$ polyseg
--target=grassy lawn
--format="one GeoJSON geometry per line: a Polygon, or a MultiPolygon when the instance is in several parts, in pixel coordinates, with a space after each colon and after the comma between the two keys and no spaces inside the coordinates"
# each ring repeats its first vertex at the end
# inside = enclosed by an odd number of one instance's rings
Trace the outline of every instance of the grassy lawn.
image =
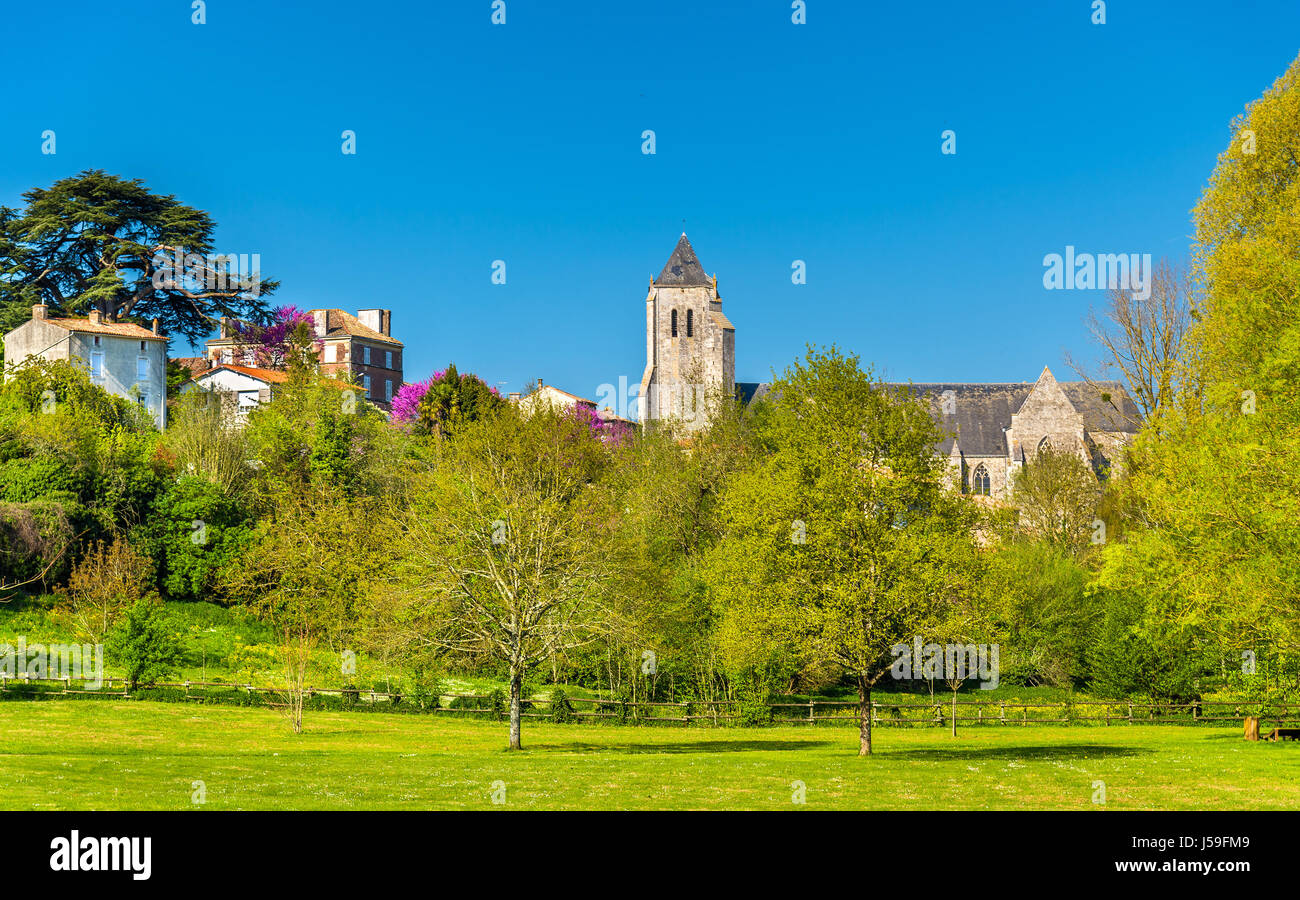
{"type": "Polygon", "coordinates": [[[504,725],[444,717],[320,712],[308,715],[305,734],[293,735],[276,711],[142,702],[61,701],[0,704],[0,807],[8,809],[190,809],[193,781],[206,783],[206,809],[492,809],[492,782],[506,783],[505,809],[1095,809],[1093,781],[1105,781],[1106,809],[1300,809],[1300,744],[1246,744],[1237,729],[1173,726],[971,728],[955,739],[941,729],[878,729],[877,756],[859,759],[852,728],[726,729],[560,725],[525,722],[523,753],[506,753],[504,725]],[[792,781],[806,784],[806,807],[792,804],[792,781]]]}

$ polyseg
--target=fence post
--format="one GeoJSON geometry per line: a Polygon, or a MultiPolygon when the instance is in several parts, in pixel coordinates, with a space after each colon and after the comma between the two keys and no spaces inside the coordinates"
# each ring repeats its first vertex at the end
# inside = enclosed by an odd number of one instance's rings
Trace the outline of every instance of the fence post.
{"type": "Polygon", "coordinates": [[[1027,726],[1027,710],[1028,708],[1026,704],[1022,709],[1022,726],[1027,726]]]}
{"type": "Polygon", "coordinates": [[[810,724],[814,724],[815,720],[815,715],[814,711],[815,707],[815,701],[810,699],[809,706],[808,719],[810,724]]]}
{"type": "Polygon", "coordinates": [[[878,706],[877,701],[873,700],[871,702],[870,716],[872,725],[875,726],[878,722],[878,706]]]}
{"type": "Polygon", "coordinates": [[[1006,718],[1005,701],[1000,701],[999,705],[1000,707],[999,724],[1005,724],[1006,718]]]}

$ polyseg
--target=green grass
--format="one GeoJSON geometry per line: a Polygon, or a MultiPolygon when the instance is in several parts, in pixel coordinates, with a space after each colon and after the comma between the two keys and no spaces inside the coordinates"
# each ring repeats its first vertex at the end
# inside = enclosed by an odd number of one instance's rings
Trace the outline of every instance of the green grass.
{"type": "Polygon", "coordinates": [[[504,724],[442,717],[335,713],[308,714],[305,733],[295,736],[275,711],[100,700],[0,704],[0,807],[16,809],[191,809],[192,781],[206,783],[206,809],[492,809],[492,782],[506,783],[506,809],[1095,809],[1093,781],[1105,781],[1106,809],[1300,809],[1300,743],[1247,744],[1235,728],[1164,726],[967,728],[957,739],[940,729],[877,729],[877,755],[858,759],[855,733],[849,728],[728,729],[559,725],[525,721],[523,752],[509,753],[504,724]],[[794,781],[806,784],[806,807],[790,802],[794,781]]]}

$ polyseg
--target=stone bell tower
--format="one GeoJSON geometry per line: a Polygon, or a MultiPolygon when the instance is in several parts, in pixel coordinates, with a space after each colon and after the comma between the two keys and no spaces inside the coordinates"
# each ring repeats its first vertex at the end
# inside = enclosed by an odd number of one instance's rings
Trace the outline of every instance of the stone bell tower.
{"type": "Polygon", "coordinates": [[[690,432],[706,426],[711,406],[721,396],[731,397],[735,390],[735,328],[723,313],[716,277],[707,276],[684,232],[658,277],[651,281],[646,302],[647,363],[641,382],[639,409],[641,423],[675,419],[690,432]]]}

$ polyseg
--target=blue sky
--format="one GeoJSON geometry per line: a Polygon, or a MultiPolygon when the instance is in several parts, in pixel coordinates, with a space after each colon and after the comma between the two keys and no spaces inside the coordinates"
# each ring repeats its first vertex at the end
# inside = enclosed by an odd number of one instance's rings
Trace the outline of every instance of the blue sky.
{"type": "Polygon", "coordinates": [[[807,25],[792,25],[790,0],[558,2],[507,0],[506,25],[491,25],[491,0],[294,4],[209,0],[206,25],[192,25],[189,0],[127,3],[8,4],[3,82],[9,102],[0,124],[0,203],[17,206],[21,192],[92,167],[131,177],[207,211],[218,221],[217,250],[261,255],[263,272],[284,282],[275,300],[304,307],[391,308],[411,381],[451,361],[510,391],[537,377],[590,398],[621,376],[636,384],[645,365],[644,294],[685,227],[707,271],[718,273],[725,311],[737,328],[737,380],[765,380],[812,344],[838,343],[898,381],[1031,381],[1046,363],[1064,377],[1063,352],[1093,358],[1082,320],[1102,292],[1044,290],[1042,256],[1065,249],[1187,258],[1193,206],[1229,136],[1230,120],[1274,82],[1300,50],[1300,4],[1288,0],[1217,2],[1110,1],[1105,25],[1091,25],[1091,0],[901,3],[807,0],[807,25]],[[41,132],[56,131],[57,154],[41,155],[41,132]],[[957,154],[940,154],[943,130],[956,131],[957,154]],[[356,131],[357,155],[341,153],[343,129],[356,131]],[[806,261],[807,284],[791,284],[791,262],[806,261]],[[642,154],[643,130],[656,131],[656,154],[642,154]],[[506,284],[490,282],[496,259],[506,261],[506,284]]]}

